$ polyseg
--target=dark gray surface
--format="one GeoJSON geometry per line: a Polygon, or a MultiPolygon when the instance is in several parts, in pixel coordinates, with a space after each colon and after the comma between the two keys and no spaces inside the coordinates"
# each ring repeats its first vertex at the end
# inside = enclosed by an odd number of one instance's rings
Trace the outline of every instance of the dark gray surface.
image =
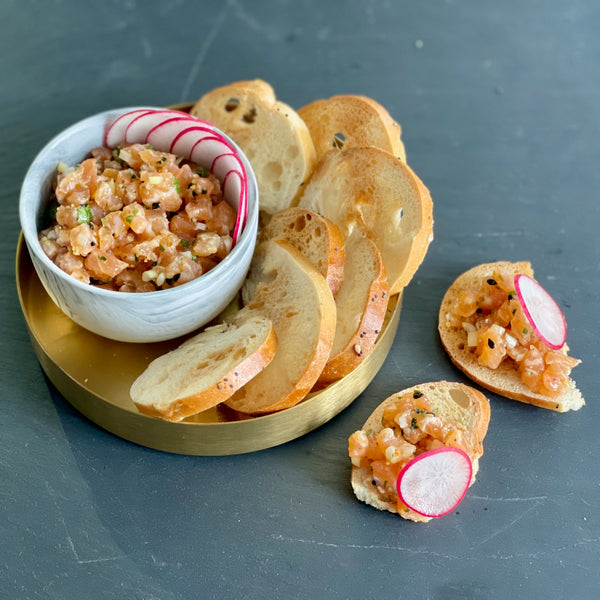
{"type": "Polygon", "coordinates": [[[424,598],[446,600],[469,598],[597,598],[600,588],[598,348],[600,52],[600,5],[594,0],[328,2],[324,0],[107,2],[3,0],[0,6],[0,179],[1,183],[0,392],[0,598],[174,599],[201,598],[424,598]],[[272,83],[281,99],[294,106],[344,91],[376,97],[402,123],[409,161],[430,189],[435,203],[435,240],[421,269],[406,292],[400,328],[389,358],[372,384],[350,408],[315,432],[284,446],[249,455],[220,458],[183,457],[145,449],[113,437],[79,416],[46,381],[30,346],[14,286],[14,253],[18,232],[17,202],[20,183],[33,156],[50,137],[75,120],[104,109],[135,104],[164,104],[195,99],[215,85],[258,76],[272,83]],[[573,373],[589,404],[577,413],[557,414],[491,396],[492,418],[479,478],[455,513],[426,525],[409,523],[356,502],[349,487],[346,438],[384,397],[404,387],[444,378],[465,381],[444,356],[436,335],[436,312],[444,290],[466,267],[495,259],[528,259],[567,315],[571,352],[585,361],[573,373]]]}

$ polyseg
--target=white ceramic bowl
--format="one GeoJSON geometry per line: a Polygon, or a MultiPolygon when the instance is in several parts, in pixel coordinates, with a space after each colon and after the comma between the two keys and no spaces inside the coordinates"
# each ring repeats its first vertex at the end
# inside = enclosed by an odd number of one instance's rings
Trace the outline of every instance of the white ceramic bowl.
{"type": "Polygon", "coordinates": [[[207,273],[192,281],[170,289],[141,293],[129,293],[106,290],[80,282],[57,267],[44,253],[38,240],[41,219],[49,198],[52,179],[59,161],[71,165],[81,162],[91,149],[102,145],[105,125],[115,120],[118,115],[141,107],[130,107],[107,111],[87,118],[71,126],[52,139],[38,154],[29,168],[22,185],[19,210],[21,227],[35,270],[50,297],[65,314],[81,326],[98,334],[119,341],[144,343],[171,339],[195,330],[208,322],[220,313],[235,296],[242,284],[250,264],[254,250],[258,223],[258,192],[254,173],[245,155],[225,134],[219,132],[236,151],[245,168],[248,181],[248,207],[245,227],[235,246],[227,257],[207,273]]]}

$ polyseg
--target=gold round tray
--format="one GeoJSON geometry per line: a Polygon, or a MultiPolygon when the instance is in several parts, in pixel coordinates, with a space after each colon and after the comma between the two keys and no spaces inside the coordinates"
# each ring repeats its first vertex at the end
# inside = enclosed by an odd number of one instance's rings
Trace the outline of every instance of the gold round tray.
{"type": "Polygon", "coordinates": [[[181,343],[181,339],[151,344],[134,344],[114,341],[94,334],[79,326],[60,311],[47,294],[38,278],[21,234],[18,242],[16,258],[16,280],[20,302],[35,353],[44,371],[53,384],[74,407],[97,425],[122,438],[153,449],[189,455],[230,455],[260,450],[278,445],[299,437],[324,424],[353,402],[374,378],[390,350],[398,325],[401,306],[401,295],[391,296],[384,325],[373,350],[352,374],[320,391],[309,394],[299,405],[277,413],[251,418],[219,406],[178,423],[171,423],[140,414],[129,397],[130,386],[151,360],[181,343]]]}

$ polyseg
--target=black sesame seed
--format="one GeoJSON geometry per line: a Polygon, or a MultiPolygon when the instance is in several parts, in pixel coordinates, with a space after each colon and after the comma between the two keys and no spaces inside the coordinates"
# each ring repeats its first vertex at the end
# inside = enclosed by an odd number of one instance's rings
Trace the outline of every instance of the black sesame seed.
{"type": "Polygon", "coordinates": [[[490,348],[493,349],[495,348],[495,343],[489,338],[488,337],[487,343],[490,348]]]}
{"type": "Polygon", "coordinates": [[[482,308],[477,308],[476,311],[476,313],[480,313],[479,314],[483,312],[482,308]]]}
{"type": "Polygon", "coordinates": [[[497,285],[496,279],[490,278],[488,280],[487,278],[487,283],[492,286],[497,285]]]}

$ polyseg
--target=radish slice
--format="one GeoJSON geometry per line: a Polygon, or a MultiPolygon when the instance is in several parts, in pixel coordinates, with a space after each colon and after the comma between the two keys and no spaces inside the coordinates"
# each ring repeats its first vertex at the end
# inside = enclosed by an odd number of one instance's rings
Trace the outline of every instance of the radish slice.
{"type": "Polygon", "coordinates": [[[195,125],[187,125],[183,123],[179,124],[182,126],[186,125],[184,128],[173,136],[169,152],[178,156],[184,156],[189,157],[193,147],[198,140],[204,138],[204,137],[215,136],[215,130],[212,128],[207,126],[194,124],[195,125]]]}
{"type": "Polygon", "coordinates": [[[105,134],[105,141],[108,147],[115,147],[119,144],[148,143],[160,151],[169,152],[209,169],[221,181],[224,199],[237,210],[236,224],[232,233],[233,246],[237,241],[246,223],[248,196],[248,182],[245,167],[230,142],[208,122],[193,117],[181,111],[145,109],[131,111],[121,116],[110,125],[105,134]]]}
{"type": "Polygon", "coordinates": [[[228,172],[233,171],[242,171],[241,163],[231,148],[228,153],[222,154],[215,157],[212,164],[212,171],[222,182],[228,172]]]}
{"type": "Polygon", "coordinates": [[[130,123],[136,118],[144,114],[152,112],[152,109],[141,109],[128,112],[118,117],[111,125],[106,128],[104,136],[104,145],[110,148],[114,148],[125,139],[125,132],[130,123]]]}
{"type": "Polygon", "coordinates": [[[124,141],[126,144],[145,143],[149,133],[153,128],[166,120],[172,119],[176,117],[183,118],[190,118],[188,114],[175,111],[153,111],[136,116],[130,123],[126,129],[124,141]]]}
{"type": "Polygon", "coordinates": [[[232,203],[230,199],[239,198],[237,218],[232,235],[233,244],[235,244],[245,224],[247,213],[247,188],[244,184],[243,176],[237,171],[229,171],[226,175],[223,181],[223,193],[225,198],[230,204],[232,203]]]}
{"type": "MultiPolygon", "coordinates": [[[[163,120],[149,130],[145,139],[145,143],[149,144],[158,149],[159,148],[170,152],[173,145],[185,130],[193,128],[201,128],[190,116],[172,116],[163,120]]],[[[215,135],[214,129],[203,125],[202,129],[206,135],[215,135]]],[[[189,153],[185,152],[178,155],[181,156],[189,153]]]]}
{"type": "Polygon", "coordinates": [[[206,165],[212,171],[214,162],[220,155],[232,153],[232,151],[228,144],[220,137],[214,135],[209,137],[204,137],[198,140],[193,147],[190,156],[190,160],[197,164],[206,165]]]}
{"type": "Polygon", "coordinates": [[[470,484],[472,476],[472,462],[466,453],[460,449],[449,446],[444,446],[433,450],[427,451],[417,456],[407,463],[399,474],[396,485],[399,497],[404,504],[417,513],[427,517],[440,517],[452,511],[462,500],[470,484]]]}
{"type": "Polygon", "coordinates": [[[556,350],[560,349],[566,341],[567,329],[565,317],[557,304],[548,292],[535,280],[527,275],[519,274],[514,277],[515,288],[519,300],[523,308],[526,317],[540,339],[550,348],[556,350]]]}
{"type": "Polygon", "coordinates": [[[236,170],[229,170],[222,179],[222,187],[224,196],[228,199],[234,200],[234,198],[240,198],[240,204],[244,204],[245,209],[245,195],[246,191],[243,184],[243,174],[236,170]]]}

